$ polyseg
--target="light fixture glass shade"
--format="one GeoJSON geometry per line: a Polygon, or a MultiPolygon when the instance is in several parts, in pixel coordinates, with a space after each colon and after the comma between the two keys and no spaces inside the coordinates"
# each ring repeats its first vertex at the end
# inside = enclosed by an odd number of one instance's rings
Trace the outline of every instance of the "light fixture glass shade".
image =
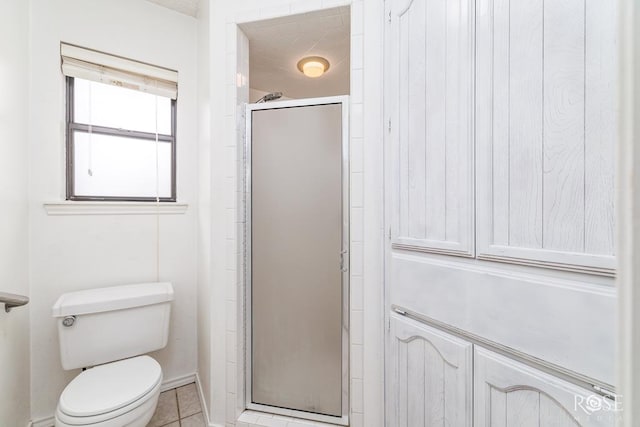
{"type": "Polygon", "coordinates": [[[315,61],[309,61],[303,65],[303,72],[306,76],[314,78],[317,77],[321,76],[324,72],[324,65],[319,62],[315,61]]]}
{"type": "Polygon", "coordinates": [[[322,76],[329,68],[329,62],[325,58],[314,56],[308,57],[302,59],[298,62],[297,67],[305,76],[312,78],[316,78],[322,76]]]}

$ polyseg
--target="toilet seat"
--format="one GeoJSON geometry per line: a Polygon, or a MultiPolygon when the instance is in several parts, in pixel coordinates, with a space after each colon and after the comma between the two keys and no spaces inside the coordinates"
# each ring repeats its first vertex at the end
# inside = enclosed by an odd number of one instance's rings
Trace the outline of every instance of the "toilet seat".
{"type": "Polygon", "coordinates": [[[56,419],[63,425],[70,425],[77,426],[104,423],[115,418],[133,418],[137,412],[144,413],[151,404],[154,409],[162,380],[162,372],[159,364],[149,356],[136,357],[102,365],[84,371],[69,383],[61,395],[56,413],[56,419]]]}

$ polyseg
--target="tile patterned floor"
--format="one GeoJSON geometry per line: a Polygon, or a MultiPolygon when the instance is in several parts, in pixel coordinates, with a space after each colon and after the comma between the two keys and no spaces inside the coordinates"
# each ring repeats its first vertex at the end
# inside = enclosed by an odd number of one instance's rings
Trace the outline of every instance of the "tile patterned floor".
{"type": "Polygon", "coordinates": [[[166,391],[161,393],[155,413],[147,427],[204,427],[205,423],[195,382],[187,385],[166,391]]]}

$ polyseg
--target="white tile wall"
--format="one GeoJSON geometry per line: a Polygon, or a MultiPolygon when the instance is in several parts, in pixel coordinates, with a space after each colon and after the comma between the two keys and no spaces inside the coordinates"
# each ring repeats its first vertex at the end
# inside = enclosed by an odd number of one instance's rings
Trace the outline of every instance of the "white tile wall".
{"type": "MultiPolygon", "coordinates": [[[[363,172],[364,168],[363,159],[363,139],[356,136],[352,134],[351,141],[351,172],[363,172]]],[[[352,109],[351,116],[352,124],[355,120],[353,116],[354,113],[352,109]]]]}
{"type": "MultiPolygon", "coordinates": [[[[236,353],[237,349],[236,348],[236,343],[237,335],[235,331],[231,332],[232,331],[227,331],[226,336],[226,361],[235,361],[237,356],[236,353]]],[[[227,362],[230,363],[232,362],[227,362]]]]}
{"type": "Polygon", "coordinates": [[[291,4],[286,4],[281,6],[273,6],[260,9],[260,19],[268,19],[280,17],[289,15],[291,10],[291,4]]]}
{"type": "Polygon", "coordinates": [[[355,70],[356,69],[363,69],[363,61],[364,53],[362,49],[363,43],[363,35],[361,34],[351,36],[351,68],[355,70]]]}
{"type": "Polygon", "coordinates": [[[359,208],[363,207],[363,173],[359,172],[351,172],[351,192],[350,196],[351,200],[351,208],[359,208]]]}
{"type": "Polygon", "coordinates": [[[355,277],[359,277],[363,275],[363,258],[362,243],[358,242],[352,241],[351,246],[351,274],[352,278],[355,277]]]}
{"type": "Polygon", "coordinates": [[[243,23],[255,21],[260,20],[260,9],[247,9],[249,10],[240,11],[236,14],[235,21],[237,23],[243,23]]]}
{"type": "Polygon", "coordinates": [[[363,388],[362,379],[357,379],[355,378],[351,380],[351,401],[352,411],[358,413],[363,413],[363,388]]]}
{"type": "Polygon", "coordinates": [[[234,394],[237,392],[236,387],[236,373],[237,371],[235,363],[227,362],[226,375],[227,389],[229,394],[234,394]]]}
{"type": "Polygon", "coordinates": [[[351,310],[363,310],[363,278],[360,276],[352,276],[350,284],[350,300],[351,310]]]}
{"type": "Polygon", "coordinates": [[[299,14],[317,10],[322,8],[322,0],[299,0],[291,4],[291,14],[299,14]]]}
{"type": "Polygon", "coordinates": [[[363,311],[359,310],[351,309],[351,326],[350,330],[351,336],[351,344],[363,344],[363,311]]]}
{"type": "Polygon", "coordinates": [[[363,379],[363,365],[362,367],[363,359],[363,346],[359,344],[352,344],[351,347],[350,359],[351,359],[350,365],[351,369],[351,377],[354,379],[363,379]]]}
{"type": "Polygon", "coordinates": [[[358,35],[362,35],[364,33],[363,26],[364,19],[363,12],[363,1],[356,1],[351,4],[351,30],[352,36],[358,35]]]}
{"type": "MultiPolygon", "coordinates": [[[[364,408],[362,399],[363,393],[363,331],[362,327],[363,313],[362,295],[363,291],[363,244],[364,238],[363,231],[364,227],[363,196],[364,192],[363,183],[364,164],[363,159],[364,142],[362,138],[364,125],[363,118],[363,75],[362,71],[364,54],[363,43],[363,2],[359,0],[351,3],[351,32],[350,133],[351,154],[350,201],[351,205],[350,232],[350,335],[350,424],[355,427],[361,419],[364,408]]],[[[329,3],[329,0],[324,0],[323,4],[329,3]]]]}
{"type": "Polygon", "coordinates": [[[235,255],[227,260],[227,294],[227,353],[227,408],[226,425],[240,427],[266,426],[287,427],[327,427],[332,425],[251,411],[242,412],[243,400],[237,393],[238,387],[244,384],[243,355],[238,353],[245,347],[239,340],[244,334],[241,315],[244,309],[242,300],[238,300],[238,295],[242,293],[243,280],[244,196],[244,153],[243,148],[244,130],[244,120],[240,106],[248,101],[248,42],[242,32],[237,30],[237,23],[266,19],[351,4],[351,27],[352,31],[351,48],[351,103],[350,107],[351,155],[351,213],[351,269],[350,292],[351,298],[350,363],[351,407],[350,416],[351,426],[363,427],[363,353],[363,240],[364,215],[363,210],[363,148],[363,66],[363,0],[299,0],[272,7],[235,12],[227,25],[227,58],[236,68],[227,70],[226,112],[227,118],[224,134],[229,147],[235,149],[227,152],[226,159],[233,167],[224,171],[234,181],[228,183],[229,193],[224,196],[228,208],[226,221],[235,234],[227,234],[228,251],[235,255]],[[232,227],[233,221],[238,225],[232,227]],[[235,375],[230,372],[235,369],[235,375]]]}
{"type": "Polygon", "coordinates": [[[353,2],[349,0],[323,0],[322,3],[322,8],[324,9],[348,5],[353,2]]]}
{"type": "Polygon", "coordinates": [[[357,104],[362,104],[363,100],[363,69],[351,69],[351,84],[350,88],[351,94],[350,93],[352,105],[357,104]]]}
{"type": "Polygon", "coordinates": [[[235,239],[237,231],[236,223],[237,225],[237,210],[234,208],[227,208],[226,211],[225,219],[226,239],[235,239]]]}
{"type": "Polygon", "coordinates": [[[363,136],[363,104],[352,104],[350,112],[351,118],[351,126],[350,130],[352,138],[361,140],[363,136]]]}
{"type": "Polygon", "coordinates": [[[351,211],[350,225],[350,229],[351,241],[356,242],[363,242],[363,208],[352,208],[351,211]]]}
{"type": "Polygon", "coordinates": [[[353,427],[364,427],[364,417],[362,413],[352,413],[352,415],[350,421],[350,426],[353,427]]]}

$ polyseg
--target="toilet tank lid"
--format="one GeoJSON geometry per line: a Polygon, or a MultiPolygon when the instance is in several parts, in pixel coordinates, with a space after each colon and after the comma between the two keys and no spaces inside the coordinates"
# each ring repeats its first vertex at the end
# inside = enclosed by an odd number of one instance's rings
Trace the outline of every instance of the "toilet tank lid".
{"type": "Polygon", "coordinates": [[[104,312],[168,302],[174,300],[172,284],[168,282],[147,283],[98,288],[66,293],[60,296],[52,308],[52,317],[59,317],[104,312]]]}

